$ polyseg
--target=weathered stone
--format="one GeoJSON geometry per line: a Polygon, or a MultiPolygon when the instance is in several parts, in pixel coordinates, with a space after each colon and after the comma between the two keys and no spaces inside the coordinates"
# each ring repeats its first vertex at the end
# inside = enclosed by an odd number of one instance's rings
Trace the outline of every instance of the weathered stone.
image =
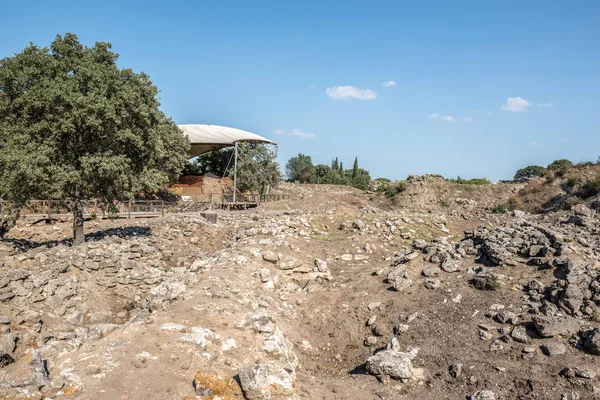
{"type": "Polygon", "coordinates": [[[39,350],[30,350],[27,354],[20,358],[15,362],[0,369],[0,381],[3,385],[14,388],[21,388],[32,387],[39,388],[48,385],[50,381],[44,360],[41,358],[41,354],[39,350]]]}
{"type": "Polygon", "coordinates": [[[395,379],[408,379],[412,377],[413,371],[411,359],[410,355],[393,350],[383,350],[368,358],[365,365],[367,369],[371,374],[379,376],[389,376],[395,379]]]}
{"type": "Polygon", "coordinates": [[[246,399],[251,400],[268,400],[272,399],[274,395],[290,396],[294,394],[295,373],[292,367],[288,365],[276,362],[266,362],[260,364],[242,367],[238,370],[238,374],[242,390],[246,399]]]}
{"type": "Polygon", "coordinates": [[[236,396],[239,392],[239,388],[233,377],[222,377],[212,372],[197,372],[193,381],[193,385],[197,395],[202,396],[213,396],[217,397],[236,396]]]}
{"type": "Polygon", "coordinates": [[[469,400],[496,400],[496,398],[494,392],[486,390],[481,390],[472,394],[469,398],[469,400]]]}
{"type": "Polygon", "coordinates": [[[547,355],[548,356],[552,356],[561,355],[566,353],[566,348],[563,344],[554,342],[550,343],[546,343],[541,345],[540,347],[543,353],[547,355]]]}
{"type": "Polygon", "coordinates": [[[525,326],[516,326],[511,333],[511,337],[516,341],[522,343],[527,343],[529,339],[525,326]]]}
{"type": "Polygon", "coordinates": [[[550,337],[572,333],[576,333],[579,328],[579,324],[572,318],[549,316],[534,316],[532,319],[535,326],[539,334],[544,337],[550,337]]]}
{"type": "Polygon", "coordinates": [[[264,261],[269,262],[275,264],[279,261],[279,259],[276,253],[272,251],[268,250],[263,252],[262,253],[262,257],[264,261]]]}
{"type": "Polygon", "coordinates": [[[600,356],[600,329],[597,328],[592,331],[587,337],[584,343],[585,347],[585,348],[589,353],[600,356]]]}
{"type": "Polygon", "coordinates": [[[441,269],[439,267],[435,266],[431,266],[426,268],[422,271],[422,275],[427,278],[435,277],[441,273],[441,269]]]}

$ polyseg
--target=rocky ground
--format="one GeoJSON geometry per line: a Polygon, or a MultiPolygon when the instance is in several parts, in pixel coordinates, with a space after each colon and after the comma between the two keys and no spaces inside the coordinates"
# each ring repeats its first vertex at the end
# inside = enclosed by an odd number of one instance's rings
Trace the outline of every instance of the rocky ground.
{"type": "MultiPolygon", "coordinates": [[[[197,213],[174,213],[162,219],[89,222],[87,244],[71,248],[66,240],[71,230],[67,224],[15,227],[0,245],[0,399],[472,399],[591,399],[600,397],[600,219],[583,204],[567,211],[537,216],[518,212],[498,216],[486,214],[492,201],[469,198],[467,189],[443,201],[456,207],[395,206],[382,198],[343,187],[283,185],[293,199],[242,212],[219,212],[217,225],[209,223],[197,213]]],[[[493,188],[494,197],[515,191],[493,188]]]]}

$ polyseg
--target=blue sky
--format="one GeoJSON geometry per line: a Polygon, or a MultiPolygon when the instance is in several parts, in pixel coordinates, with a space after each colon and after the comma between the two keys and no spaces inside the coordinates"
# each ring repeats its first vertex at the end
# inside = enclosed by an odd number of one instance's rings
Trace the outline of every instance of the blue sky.
{"type": "Polygon", "coordinates": [[[546,165],[558,157],[577,161],[598,159],[600,149],[600,1],[354,1],[350,0],[200,1],[49,1],[9,2],[3,5],[0,29],[0,57],[13,55],[30,42],[47,46],[58,33],[73,32],[88,46],[97,41],[109,41],[120,56],[119,65],[148,73],[161,91],[162,109],[178,123],[209,123],[236,127],[264,135],[280,143],[280,162],[300,152],[311,155],[315,163],[329,163],[336,155],[350,168],[354,158],[374,176],[402,179],[409,174],[439,173],[449,177],[487,177],[494,180],[511,178],[517,168],[531,164],[546,165]]]}

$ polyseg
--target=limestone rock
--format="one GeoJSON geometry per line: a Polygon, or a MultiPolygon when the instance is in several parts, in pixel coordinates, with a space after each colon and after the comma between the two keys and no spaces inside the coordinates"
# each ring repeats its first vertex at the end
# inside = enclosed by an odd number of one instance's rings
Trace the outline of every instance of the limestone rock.
{"type": "Polygon", "coordinates": [[[390,349],[391,350],[383,350],[368,358],[366,362],[366,368],[371,374],[379,376],[389,376],[395,379],[408,379],[412,377],[413,369],[410,355],[390,349]]]}

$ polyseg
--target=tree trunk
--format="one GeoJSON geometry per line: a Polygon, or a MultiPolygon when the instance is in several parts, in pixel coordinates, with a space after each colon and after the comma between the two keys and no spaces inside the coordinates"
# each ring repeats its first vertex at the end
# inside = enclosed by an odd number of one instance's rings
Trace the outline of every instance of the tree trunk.
{"type": "Polygon", "coordinates": [[[79,199],[72,199],[73,224],[73,246],[79,245],[85,242],[84,224],[83,207],[83,202],[79,199]]]}

